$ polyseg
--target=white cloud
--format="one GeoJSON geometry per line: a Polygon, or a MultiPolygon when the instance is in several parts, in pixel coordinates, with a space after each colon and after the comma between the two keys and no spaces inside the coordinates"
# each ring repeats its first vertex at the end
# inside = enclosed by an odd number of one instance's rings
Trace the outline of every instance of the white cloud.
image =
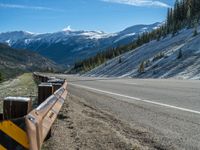
{"type": "Polygon", "coordinates": [[[154,0],[102,0],[100,1],[115,3],[130,5],[134,6],[138,6],[153,7],[163,7],[165,8],[172,7],[167,4],[163,2],[154,0]]]}
{"type": "Polygon", "coordinates": [[[25,9],[39,10],[54,11],[61,11],[61,12],[64,10],[51,8],[48,7],[34,6],[21,5],[15,4],[1,3],[0,2],[0,7],[3,8],[10,8],[25,9]]]}

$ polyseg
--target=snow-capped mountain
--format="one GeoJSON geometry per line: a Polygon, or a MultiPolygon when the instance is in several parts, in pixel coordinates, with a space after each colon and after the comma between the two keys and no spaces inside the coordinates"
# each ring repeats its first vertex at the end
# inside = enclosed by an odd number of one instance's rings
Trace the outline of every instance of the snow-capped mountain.
{"type": "MultiPolygon", "coordinates": [[[[122,77],[157,78],[167,78],[190,79],[196,79],[200,80],[200,34],[193,36],[193,29],[184,29],[180,31],[179,30],[179,34],[173,37],[170,35],[158,41],[155,40],[143,45],[138,48],[128,52],[108,61],[100,66],[84,74],[84,76],[107,77],[122,77]],[[144,73],[137,72],[143,61],[144,67],[144,73]]],[[[198,29],[198,33],[200,33],[200,26],[198,29]]]]}
{"type": "Polygon", "coordinates": [[[155,29],[156,29],[162,25],[164,23],[156,23],[152,24],[147,26],[148,25],[137,25],[129,27],[122,31],[117,33],[115,38],[116,38],[114,42],[116,43],[118,42],[122,42],[120,43],[124,42],[126,45],[128,40],[129,43],[130,40],[134,40],[131,38],[135,37],[133,38],[137,38],[138,35],[144,32],[149,32],[155,29]]]}
{"type": "Polygon", "coordinates": [[[53,60],[58,63],[68,65],[73,65],[77,61],[84,59],[93,55],[107,48],[121,45],[129,43],[137,38],[139,34],[150,31],[160,26],[160,23],[156,23],[149,25],[138,25],[130,27],[120,32],[114,33],[107,33],[100,31],[74,31],[69,28],[65,28],[65,29],[59,32],[52,33],[38,34],[22,31],[16,31],[12,32],[0,33],[0,43],[6,43],[13,48],[28,49],[35,51],[44,56],[53,60]]]}

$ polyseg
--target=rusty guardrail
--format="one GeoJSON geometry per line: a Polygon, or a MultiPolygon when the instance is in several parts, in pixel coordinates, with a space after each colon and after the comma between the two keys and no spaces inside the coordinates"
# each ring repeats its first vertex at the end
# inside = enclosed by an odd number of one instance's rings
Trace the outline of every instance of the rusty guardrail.
{"type": "MultiPolygon", "coordinates": [[[[58,89],[49,97],[36,108],[34,109],[26,115],[20,118],[13,119],[0,121],[0,150],[21,150],[25,149],[36,150],[40,150],[44,141],[48,134],[51,129],[51,127],[57,116],[67,96],[67,83],[65,80],[64,82],[60,88],[58,89]]],[[[42,76],[38,74],[34,74],[34,78],[42,82],[47,82],[48,81],[48,77],[42,76]]]]}

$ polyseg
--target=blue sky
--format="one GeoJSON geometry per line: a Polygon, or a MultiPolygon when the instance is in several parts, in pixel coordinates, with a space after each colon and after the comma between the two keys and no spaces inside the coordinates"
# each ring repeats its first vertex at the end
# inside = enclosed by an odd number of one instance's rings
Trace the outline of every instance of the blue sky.
{"type": "Polygon", "coordinates": [[[39,33],[52,32],[59,31],[70,26],[74,30],[99,30],[107,32],[114,32],[122,30],[127,27],[137,24],[148,24],[160,21],[164,21],[166,14],[167,8],[173,6],[174,0],[0,0],[0,32],[3,32],[17,30],[22,30],[39,33]]]}

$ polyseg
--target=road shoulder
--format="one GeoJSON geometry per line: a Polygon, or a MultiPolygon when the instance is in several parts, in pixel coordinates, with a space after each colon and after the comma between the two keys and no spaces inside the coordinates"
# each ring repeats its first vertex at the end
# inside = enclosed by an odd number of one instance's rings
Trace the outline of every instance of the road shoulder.
{"type": "MultiPolygon", "coordinates": [[[[69,94],[55,124],[54,124],[52,129],[53,133],[52,137],[43,145],[43,150],[59,149],[58,150],[68,149],[72,150],[74,149],[91,150],[114,149],[118,150],[149,149],[166,149],[166,146],[162,145],[152,137],[146,129],[138,127],[134,128],[128,123],[121,120],[115,115],[114,115],[108,111],[99,109],[90,103],[82,97],[72,94],[73,91],[69,90],[69,94]]],[[[107,96],[103,98],[108,98],[107,96]]]]}

